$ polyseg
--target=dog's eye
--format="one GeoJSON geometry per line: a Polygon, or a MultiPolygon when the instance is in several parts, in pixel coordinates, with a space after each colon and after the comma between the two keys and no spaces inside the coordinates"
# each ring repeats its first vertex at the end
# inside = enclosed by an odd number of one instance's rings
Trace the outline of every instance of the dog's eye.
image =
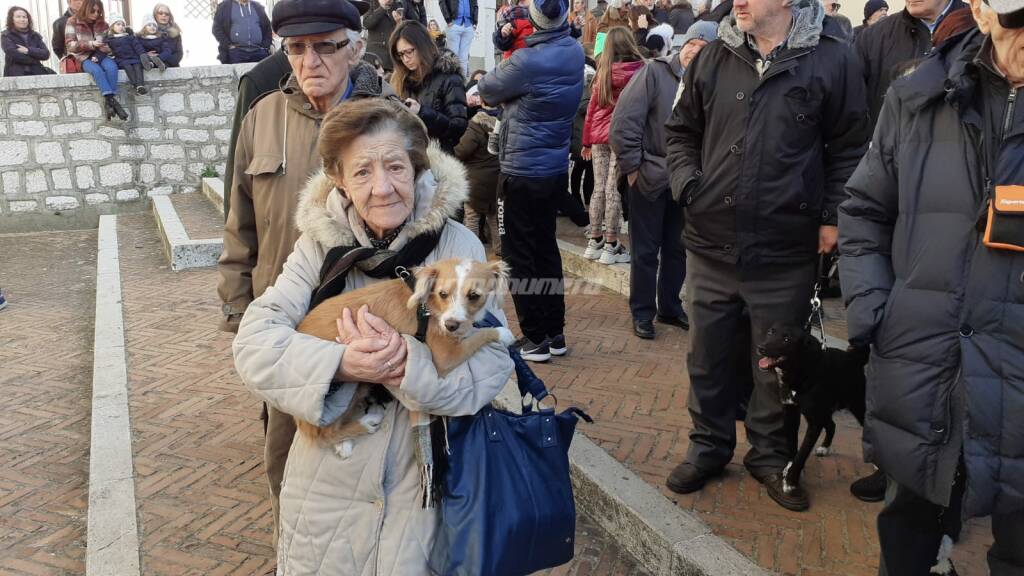
{"type": "Polygon", "coordinates": [[[441,291],[438,293],[439,297],[443,300],[445,300],[448,298],[449,294],[447,291],[441,291]]]}
{"type": "Polygon", "coordinates": [[[468,293],[467,298],[470,302],[474,302],[478,300],[480,298],[480,294],[475,292],[472,292],[468,293]]]}

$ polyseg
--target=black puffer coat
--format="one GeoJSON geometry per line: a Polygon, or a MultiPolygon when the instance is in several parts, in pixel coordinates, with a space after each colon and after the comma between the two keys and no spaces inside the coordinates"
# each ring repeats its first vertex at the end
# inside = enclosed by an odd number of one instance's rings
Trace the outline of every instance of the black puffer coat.
{"type": "Polygon", "coordinates": [[[435,62],[433,70],[424,80],[422,85],[410,85],[408,95],[417,100],[421,106],[419,116],[426,126],[431,139],[436,139],[447,153],[451,153],[459,142],[467,127],[467,109],[464,82],[459,61],[453,53],[447,50],[442,50],[439,57],[435,62]]]}
{"type": "Polygon", "coordinates": [[[50,53],[45,44],[42,37],[39,33],[30,30],[23,34],[10,30],[4,30],[0,35],[0,46],[3,50],[5,59],[4,76],[8,77],[53,74],[53,71],[45,67],[43,63],[50,58],[50,53]],[[17,51],[17,46],[23,46],[28,49],[28,54],[23,54],[17,51]]]}
{"type": "Polygon", "coordinates": [[[839,31],[817,1],[797,11],[790,40],[760,79],[756,66],[757,57],[730,16],[720,24],[719,39],[702,49],[685,74],[683,92],[666,127],[667,157],[673,197],[686,206],[684,238],[688,250],[745,268],[776,264],[797,264],[812,261],[817,253],[819,226],[836,224],[836,208],[846,197],[844,186],[864,152],[870,136],[861,71],[851,47],[838,38],[839,31]]]}
{"type": "MultiPolygon", "coordinates": [[[[891,82],[901,71],[904,64],[925,57],[932,48],[930,32],[925,24],[904,10],[890,15],[873,25],[864,29],[856,38],[854,46],[862,64],[867,90],[869,108],[872,126],[876,125],[885,94],[891,82]]],[[[967,6],[960,0],[954,0],[949,12],[967,6]]]]}
{"type": "Polygon", "coordinates": [[[840,206],[841,279],[848,308],[850,342],[871,344],[864,443],[866,457],[903,485],[935,503],[947,505],[961,448],[967,473],[965,512],[968,516],[1015,513],[1024,509],[1024,253],[984,247],[977,225],[986,208],[981,144],[987,105],[998,135],[1007,124],[1007,110],[1013,112],[991,174],[994,185],[1024,183],[1024,108],[1008,104],[1010,91],[1004,80],[974,64],[985,38],[975,30],[959,41],[947,42],[912,75],[892,82],[871,148],[848,183],[851,198],[840,206]]]}
{"type": "Polygon", "coordinates": [[[366,51],[379,57],[385,70],[393,71],[393,64],[388,45],[390,37],[397,25],[392,15],[394,3],[387,9],[381,7],[377,0],[373,0],[371,11],[363,16],[362,23],[366,33],[366,51]]]}

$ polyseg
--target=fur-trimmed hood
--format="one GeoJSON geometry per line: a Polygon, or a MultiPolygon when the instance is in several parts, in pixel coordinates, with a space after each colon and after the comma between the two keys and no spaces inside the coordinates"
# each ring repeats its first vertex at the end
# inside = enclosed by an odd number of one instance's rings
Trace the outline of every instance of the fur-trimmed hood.
{"type": "Polygon", "coordinates": [[[429,75],[424,80],[423,84],[425,85],[430,82],[431,76],[440,75],[456,74],[462,77],[462,70],[460,62],[455,54],[446,48],[440,50],[440,54],[437,60],[435,60],[434,65],[429,75]]]}
{"type": "MultiPolygon", "coordinates": [[[[413,212],[408,222],[390,246],[391,250],[398,250],[412,238],[441,228],[448,218],[452,217],[468,198],[468,187],[465,169],[458,160],[442,151],[435,141],[430,143],[427,153],[431,168],[418,176],[415,184],[413,212]]],[[[333,181],[321,170],[312,176],[301,193],[295,218],[297,228],[304,234],[308,234],[326,250],[336,246],[357,244],[365,246],[371,245],[361,219],[350,200],[337,191],[333,181]]]]}
{"type": "MultiPolygon", "coordinates": [[[[793,49],[809,48],[817,46],[823,33],[825,14],[822,4],[815,0],[811,0],[806,6],[794,7],[794,23],[788,39],[788,48],[793,49]]],[[[741,47],[746,42],[745,34],[737,27],[734,15],[730,13],[719,25],[718,37],[733,49],[741,47]]],[[[838,31],[832,30],[826,30],[823,35],[835,37],[838,31]]]]}

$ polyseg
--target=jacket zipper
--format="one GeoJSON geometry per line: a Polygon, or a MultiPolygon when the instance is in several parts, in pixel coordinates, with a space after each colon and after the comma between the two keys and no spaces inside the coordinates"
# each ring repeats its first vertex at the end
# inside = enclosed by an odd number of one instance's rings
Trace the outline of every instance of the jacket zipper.
{"type": "Polygon", "coordinates": [[[1010,129],[1012,123],[1017,92],[1017,88],[1012,86],[1011,85],[1007,100],[1007,107],[1000,139],[1000,143],[1004,142],[1010,129]]]}
{"type": "Polygon", "coordinates": [[[394,399],[395,405],[392,411],[391,425],[388,428],[383,457],[381,463],[380,472],[381,494],[379,499],[375,504],[378,509],[378,519],[375,534],[375,547],[374,564],[372,574],[378,574],[380,564],[381,544],[381,534],[383,529],[383,525],[386,505],[386,472],[389,448],[396,424],[398,407],[397,406],[398,401],[394,399]]]}

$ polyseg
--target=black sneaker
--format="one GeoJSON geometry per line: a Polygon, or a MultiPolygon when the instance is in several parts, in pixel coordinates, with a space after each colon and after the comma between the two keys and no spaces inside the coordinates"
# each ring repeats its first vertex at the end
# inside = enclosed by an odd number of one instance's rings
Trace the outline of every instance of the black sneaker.
{"type": "Polygon", "coordinates": [[[525,360],[533,362],[547,362],[551,357],[551,353],[549,345],[549,339],[544,339],[541,343],[536,343],[524,336],[517,343],[521,357],[525,360]]]}
{"type": "Polygon", "coordinates": [[[887,482],[885,474],[881,470],[877,470],[868,476],[859,479],[852,483],[850,487],[851,493],[858,499],[865,502],[879,502],[884,500],[887,482]]]}
{"type": "Polygon", "coordinates": [[[564,334],[558,334],[560,335],[553,336],[549,338],[549,350],[551,355],[556,356],[564,356],[567,352],[567,347],[564,334]]]}

